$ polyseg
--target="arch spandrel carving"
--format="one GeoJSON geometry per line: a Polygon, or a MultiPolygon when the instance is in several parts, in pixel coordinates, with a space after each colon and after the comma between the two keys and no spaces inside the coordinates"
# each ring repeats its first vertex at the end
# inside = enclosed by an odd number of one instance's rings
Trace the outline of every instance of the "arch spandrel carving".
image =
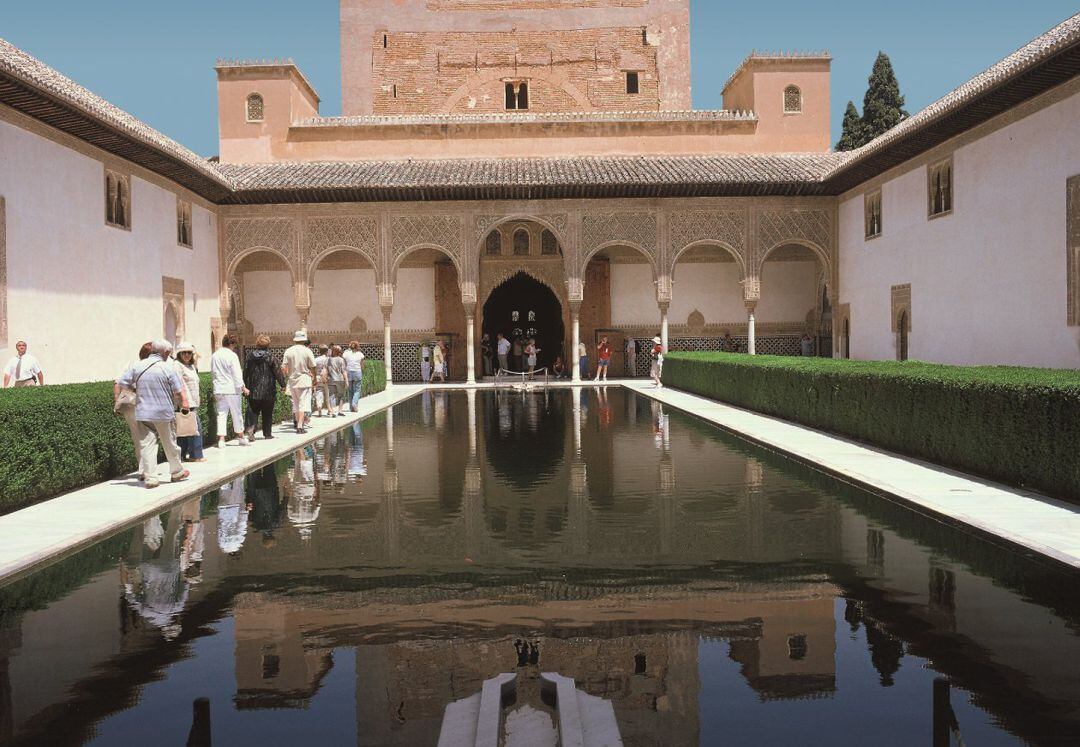
{"type": "Polygon", "coordinates": [[[748,227],[747,214],[742,210],[715,211],[711,210],[672,211],[669,215],[668,222],[670,241],[670,250],[668,272],[673,274],[679,256],[687,249],[696,244],[720,244],[725,245],[736,253],[735,259],[741,263],[745,272],[746,262],[748,227]]]}
{"type": "Polygon", "coordinates": [[[463,222],[460,216],[444,215],[417,215],[398,215],[391,219],[390,230],[390,267],[395,270],[403,258],[414,249],[420,247],[438,247],[455,263],[461,279],[469,277],[466,268],[466,253],[462,243],[463,222]]]}
{"type": "Polygon", "coordinates": [[[583,216],[581,226],[581,238],[578,255],[581,266],[577,268],[579,272],[584,272],[584,264],[601,246],[623,243],[633,245],[647,254],[655,268],[659,260],[659,228],[656,214],[647,212],[625,211],[604,213],[588,213],[583,216]]]}
{"type": "Polygon", "coordinates": [[[225,250],[223,259],[227,275],[231,275],[242,257],[256,250],[267,250],[279,255],[287,264],[293,277],[297,277],[300,264],[298,253],[298,230],[297,221],[292,218],[231,218],[225,222],[225,250]]]}
{"type": "Polygon", "coordinates": [[[833,222],[830,211],[811,209],[758,210],[756,239],[750,266],[753,275],[760,276],[761,267],[768,253],[776,247],[786,243],[800,243],[815,251],[822,262],[827,274],[831,277],[833,265],[831,253],[833,230],[833,222]]]}
{"type": "Polygon", "coordinates": [[[302,256],[308,274],[315,269],[317,262],[330,252],[338,249],[355,251],[367,259],[376,270],[379,266],[378,255],[378,222],[374,216],[323,216],[308,218],[304,221],[302,256]]]}

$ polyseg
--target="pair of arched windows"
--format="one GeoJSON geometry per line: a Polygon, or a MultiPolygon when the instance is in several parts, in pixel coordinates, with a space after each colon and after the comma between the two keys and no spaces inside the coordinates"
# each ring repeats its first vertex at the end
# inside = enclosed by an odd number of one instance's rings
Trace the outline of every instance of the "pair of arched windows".
{"type": "Polygon", "coordinates": [[[514,110],[529,110],[529,85],[527,81],[509,81],[505,83],[505,109],[509,111],[514,110]]]}

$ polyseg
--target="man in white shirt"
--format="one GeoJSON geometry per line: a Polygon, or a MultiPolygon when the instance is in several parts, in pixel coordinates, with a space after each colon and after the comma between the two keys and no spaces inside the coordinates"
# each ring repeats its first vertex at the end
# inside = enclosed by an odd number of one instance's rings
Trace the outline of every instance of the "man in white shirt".
{"type": "Polygon", "coordinates": [[[294,345],[287,349],[283,358],[282,370],[288,378],[288,384],[292,401],[294,418],[298,433],[305,433],[305,416],[311,408],[311,396],[315,375],[315,357],[307,344],[307,335],[305,330],[298,330],[294,337],[294,345]]]}
{"type": "Polygon", "coordinates": [[[358,341],[354,340],[349,343],[348,349],[342,355],[346,363],[351,407],[352,412],[357,412],[362,393],[363,373],[363,362],[365,357],[358,341]]]}
{"type": "Polygon", "coordinates": [[[222,346],[211,356],[211,368],[214,396],[216,404],[217,420],[218,448],[224,448],[228,416],[232,416],[233,429],[237,436],[239,445],[244,446],[249,445],[245,434],[244,421],[242,413],[242,395],[247,395],[249,391],[244,384],[242,368],[238,356],[232,349],[235,341],[229,334],[222,339],[222,346]]]}
{"type": "Polygon", "coordinates": [[[17,387],[36,386],[44,384],[43,373],[39,363],[35,357],[27,352],[27,342],[19,340],[16,344],[17,355],[9,360],[4,370],[3,388],[7,388],[10,386],[17,387]]]}
{"type": "Polygon", "coordinates": [[[497,354],[500,370],[509,370],[508,358],[511,348],[511,344],[501,332],[497,336],[497,354]]]}

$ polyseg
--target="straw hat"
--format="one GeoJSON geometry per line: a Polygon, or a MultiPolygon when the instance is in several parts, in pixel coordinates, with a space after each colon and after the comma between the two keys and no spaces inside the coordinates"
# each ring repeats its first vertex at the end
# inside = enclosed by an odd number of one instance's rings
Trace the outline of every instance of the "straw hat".
{"type": "Polygon", "coordinates": [[[184,341],[178,344],[175,349],[175,354],[178,355],[184,352],[189,352],[193,353],[196,351],[192,343],[184,341]]]}

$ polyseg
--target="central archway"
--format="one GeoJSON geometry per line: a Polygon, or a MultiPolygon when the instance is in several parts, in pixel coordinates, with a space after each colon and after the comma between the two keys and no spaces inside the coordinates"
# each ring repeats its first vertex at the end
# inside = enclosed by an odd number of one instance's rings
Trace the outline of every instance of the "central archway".
{"type": "MultiPolygon", "coordinates": [[[[526,340],[531,336],[535,337],[540,351],[537,364],[539,368],[551,366],[557,355],[563,355],[564,327],[562,306],[557,296],[548,286],[523,272],[518,272],[493,290],[484,305],[482,332],[491,338],[493,349],[499,332],[512,342],[516,335],[526,340]]],[[[511,360],[510,369],[518,370],[518,364],[511,360]]]]}

